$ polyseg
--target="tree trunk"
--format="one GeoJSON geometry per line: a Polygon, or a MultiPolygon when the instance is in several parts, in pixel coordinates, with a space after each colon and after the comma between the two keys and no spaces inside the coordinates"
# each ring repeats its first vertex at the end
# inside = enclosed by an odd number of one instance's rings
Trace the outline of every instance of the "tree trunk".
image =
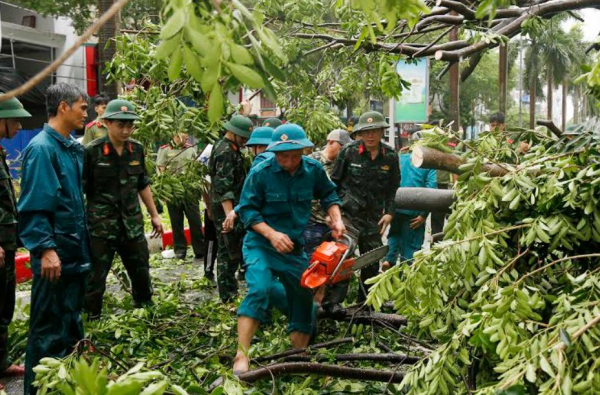
{"type": "Polygon", "coordinates": [[[561,128],[563,132],[566,131],[566,124],[567,118],[566,120],[567,115],[566,112],[567,104],[568,82],[567,78],[566,77],[563,79],[562,90],[562,128],[561,128]]]}
{"type": "MultiPolygon", "coordinates": [[[[99,92],[101,92],[113,99],[117,97],[118,91],[117,83],[115,81],[109,82],[107,81],[106,70],[106,64],[115,56],[116,48],[113,38],[117,35],[120,16],[120,11],[116,16],[112,18],[104,25],[100,29],[98,33],[99,68],[99,92]]],[[[104,14],[113,4],[115,0],[98,0],[97,6],[99,15],[104,14]]]]}
{"type": "Polygon", "coordinates": [[[456,197],[453,190],[447,190],[427,188],[416,188],[406,187],[404,188],[398,188],[395,198],[395,205],[396,209],[425,211],[430,212],[449,212],[452,205],[456,199],[456,197]]]}
{"type": "Polygon", "coordinates": [[[574,124],[578,124],[579,123],[579,119],[580,113],[579,115],[580,110],[579,106],[580,102],[580,89],[578,84],[576,84],[574,88],[574,94],[573,98],[574,112],[573,122],[574,124]]]}
{"type": "Polygon", "coordinates": [[[530,82],[530,90],[529,88],[530,96],[529,112],[530,117],[529,128],[534,130],[535,126],[535,117],[536,89],[536,81],[534,80],[530,82]]]}
{"type": "MultiPolygon", "coordinates": [[[[462,174],[464,171],[458,168],[466,162],[463,159],[457,155],[445,153],[436,149],[422,146],[417,146],[413,148],[413,153],[411,157],[412,164],[418,168],[442,170],[445,170],[455,174],[462,174]]],[[[501,166],[489,163],[481,166],[481,172],[488,173],[493,177],[497,177],[505,175],[509,171],[501,166]]]]}
{"type": "Polygon", "coordinates": [[[254,362],[258,362],[258,363],[267,361],[274,360],[295,355],[303,353],[309,350],[313,350],[322,348],[326,348],[330,349],[341,344],[353,343],[355,338],[349,337],[326,342],[312,345],[305,348],[303,348],[288,350],[278,353],[265,356],[258,357],[251,360],[254,362]]]}
{"type": "Polygon", "coordinates": [[[547,72],[548,73],[547,90],[548,90],[547,97],[547,114],[548,120],[553,121],[553,79],[551,67],[550,66],[547,72]]]}

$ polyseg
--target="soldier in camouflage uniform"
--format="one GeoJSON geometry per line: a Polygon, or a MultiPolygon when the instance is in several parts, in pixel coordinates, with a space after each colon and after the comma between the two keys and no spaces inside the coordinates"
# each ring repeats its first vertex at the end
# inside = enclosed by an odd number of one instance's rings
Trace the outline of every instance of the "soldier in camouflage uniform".
{"type": "Polygon", "coordinates": [[[237,296],[238,285],[234,274],[242,262],[242,242],[244,233],[242,224],[238,222],[231,231],[223,234],[223,223],[227,216],[239,202],[240,197],[247,171],[244,164],[244,159],[240,151],[250,137],[253,127],[251,120],[245,116],[235,115],[225,124],[226,134],[214,145],[209,162],[209,174],[211,178],[211,186],[210,191],[212,218],[217,230],[218,243],[217,264],[217,281],[220,299],[227,303],[237,296]]]}
{"type": "Polygon", "coordinates": [[[138,196],[142,199],[150,214],[155,237],[163,233],[162,225],[153,200],[145,165],[144,146],[129,137],[133,130],[133,121],[139,118],[135,113],[132,104],[125,100],[113,100],[108,105],[103,119],[108,129],[108,136],[95,140],[86,147],[83,176],[84,186],[87,198],[87,210],[91,241],[91,248],[93,268],[86,294],[86,309],[92,318],[98,318],[101,312],[107,277],[111,267],[115,253],[119,254],[131,281],[133,298],[137,307],[151,303],[152,289],[149,271],[149,253],[144,231],[144,222],[138,196]]]}
{"type": "MultiPolygon", "coordinates": [[[[342,213],[350,235],[357,239],[360,252],[364,253],[382,245],[381,237],[391,222],[394,214],[394,197],[400,181],[399,159],[393,148],[381,142],[385,128],[389,127],[382,114],[373,111],[362,114],[354,130],[360,139],[344,147],[336,159],[330,178],[338,185],[338,191],[342,204],[342,213]],[[358,230],[358,235],[352,235],[351,228],[358,230]]],[[[376,275],[378,271],[377,265],[371,265],[361,270],[361,290],[358,297],[359,301],[364,301],[366,296],[362,289],[367,290],[364,281],[376,275]]],[[[334,306],[344,300],[348,285],[342,293],[342,288],[328,290],[325,297],[325,301],[334,306]]]]}
{"type": "MultiPolygon", "coordinates": [[[[17,247],[17,215],[16,200],[12,180],[6,160],[7,153],[0,145],[0,375],[13,374],[24,374],[24,368],[20,366],[14,366],[8,359],[8,328],[13,317],[15,302],[15,254],[17,247]]],[[[0,103],[0,139],[12,139],[21,128],[20,118],[32,117],[15,97],[0,103]]],[[[0,391],[5,387],[0,383],[0,391]]]]}
{"type": "MultiPolygon", "coordinates": [[[[195,259],[201,259],[204,255],[204,237],[202,231],[202,222],[199,207],[199,200],[188,198],[182,201],[167,202],[167,207],[169,214],[173,235],[174,249],[177,259],[185,259],[187,250],[187,242],[184,231],[184,214],[188,220],[192,246],[195,259]]],[[[186,164],[196,159],[197,155],[195,147],[187,143],[187,134],[183,133],[179,133],[174,136],[173,141],[174,145],[168,144],[161,146],[157,155],[156,165],[161,172],[167,171],[171,174],[182,174],[185,170],[186,164]]]]}
{"type": "Polygon", "coordinates": [[[107,97],[102,95],[98,95],[94,98],[95,110],[98,116],[97,119],[87,124],[85,129],[84,136],[81,143],[85,146],[94,140],[106,136],[108,130],[101,119],[106,109],[106,107],[109,101],[107,97]]]}

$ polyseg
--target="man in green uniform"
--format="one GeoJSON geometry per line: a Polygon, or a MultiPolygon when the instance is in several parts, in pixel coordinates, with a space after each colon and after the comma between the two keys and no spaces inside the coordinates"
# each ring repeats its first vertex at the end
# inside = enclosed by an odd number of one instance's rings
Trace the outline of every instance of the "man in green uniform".
{"type": "MultiPolygon", "coordinates": [[[[204,239],[202,232],[202,223],[199,208],[199,203],[197,199],[192,200],[186,199],[186,200],[174,202],[167,202],[167,206],[170,218],[173,235],[174,247],[175,254],[178,259],[184,259],[187,251],[187,243],[184,231],[184,214],[188,220],[192,245],[194,253],[195,259],[200,259],[203,257],[204,239]]],[[[158,152],[156,164],[160,172],[167,171],[172,174],[180,174],[184,172],[188,162],[196,160],[197,155],[194,146],[187,143],[187,134],[183,133],[179,133],[174,136],[173,140],[174,146],[170,144],[161,146],[158,152]]]]}
{"type": "Polygon", "coordinates": [[[250,137],[253,127],[251,120],[243,115],[235,115],[224,125],[227,133],[214,145],[209,162],[209,174],[211,178],[211,186],[210,191],[212,218],[216,227],[218,240],[217,267],[217,280],[219,295],[222,301],[229,302],[237,295],[238,286],[235,273],[242,263],[242,254],[241,250],[244,231],[242,226],[238,221],[233,230],[223,234],[223,223],[227,216],[239,202],[242,188],[246,177],[246,170],[243,157],[240,151],[250,137]]]}
{"type": "Polygon", "coordinates": [[[107,128],[106,127],[101,119],[106,109],[106,107],[109,101],[107,97],[100,94],[94,98],[95,110],[98,116],[97,119],[91,122],[86,125],[85,131],[83,139],[81,143],[84,145],[90,144],[89,143],[94,140],[106,136],[107,132],[107,128]]]}
{"type": "Polygon", "coordinates": [[[244,240],[244,256],[247,268],[248,293],[238,310],[238,350],[234,361],[233,374],[245,373],[249,368],[248,354],[250,342],[260,325],[268,315],[272,283],[277,276],[285,289],[288,304],[289,331],[293,348],[305,348],[314,329],[314,307],[311,291],[300,286],[301,275],[308,266],[308,258],[304,251],[302,234],[310,216],[312,198],[318,199],[331,218],[331,226],[337,238],[346,231],[341,216],[336,188],[318,162],[303,155],[303,149],[312,145],[301,126],[286,123],[276,129],[268,150],[275,153],[275,157],[265,160],[251,171],[244,186],[239,207],[241,221],[249,231],[244,240]]]}
{"type": "Polygon", "coordinates": [[[81,314],[85,292],[86,279],[91,266],[89,246],[89,234],[86,226],[82,176],[84,155],[83,148],[71,135],[72,131],[83,127],[87,113],[87,95],[78,87],[65,83],[49,86],[46,93],[46,100],[49,119],[42,132],[34,137],[23,152],[21,190],[18,206],[19,239],[30,252],[33,275],[29,332],[26,356],[25,394],[35,394],[36,390],[32,385],[35,375],[32,369],[45,357],[63,358],[72,353],[75,345],[85,337],[81,314]]]}
{"type": "Polygon", "coordinates": [[[133,122],[140,118],[134,111],[133,105],[125,100],[113,100],[108,105],[103,118],[108,130],[107,136],[94,141],[86,147],[83,177],[84,187],[87,199],[87,210],[91,241],[93,269],[86,292],[86,308],[91,318],[98,318],[101,313],[103,297],[106,285],[106,278],[110,270],[115,253],[119,254],[131,281],[133,298],[137,307],[151,303],[152,289],[149,271],[149,251],[143,228],[144,222],[139,200],[141,199],[149,211],[154,232],[153,237],[163,234],[162,224],[154,203],[150,186],[150,181],[146,172],[144,149],[140,143],[130,138],[134,128],[133,122]]]}
{"type": "MultiPolygon", "coordinates": [[[[0,285],[0,376],[7,375],[24,374],[24,367],[12,365],[8,358],[8,328],[13,317],[15,302],[15,254],[17,247],[17,215],[16,200],[12,180],[6,160],[7,152],[0,145],[0,285]]],[[[13,98],[0,103],[0,140],[14,138],[21,128],[20,118],[31,118],[31,114],[26,111],[18,99],[13,98]]],[[[4,386],[0,384],[0,390],[4,390],[4,386]]]]}
{"type": "MultiPolygon", "coordinates": [[[[362,114],[354,129],[360,139],[344,147],[336,159],[330,178],[337,184],[342,206],[342,213],[350,235],[357,240],[360,252],[364,253],[382,245],[382,236],[393,219],[394,211],[394,197],[400,181],[399,159],[393,148],[381,142],[385,128],[389,127],[381,113],[373,111],[362,114]],[[351,228],[358,230],[358,235],[351,235],[351,228]]],[[[325,302],[333,306],[342,302],[347,292],[347,282],[337,287],[328,289],[325,296],[325,302]]],[[[365,301],[367,288],[363,282],[376,275],[378,271],[377,265],[371,265],[361,270],[361,286],[358,297],[359,301],[365,301]]]]}

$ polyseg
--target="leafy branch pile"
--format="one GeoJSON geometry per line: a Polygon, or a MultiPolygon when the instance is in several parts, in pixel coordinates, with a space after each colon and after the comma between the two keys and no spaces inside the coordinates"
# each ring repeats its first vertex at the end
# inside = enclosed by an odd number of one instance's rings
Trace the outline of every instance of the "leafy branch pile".
{"type": "MultiPolygon", "coordinates": [[[[241,382],[230,374],[237,341],[236,326],[237,317],[230,306],[220,301],[213,286],[201,275],[196,265],[176,260],[162,260],[158,254],[151,257],[151,274],[155,291],[154,306],[147,309],[135,309],[130,293],[122,292],[114,276],[110,276],[101,321],[86,322],[86,339],[79,344],[77,353],[61,360],[47,359],[36,368],[36,378],[41,385],[40,392],[48,394],[71,393],[69,389],[76,390],[78,394],[161,394],[165,392],[179,394],[214,394],[271,393],[275,387],[281,393],[296,393],[311,394],[339,392],[377,394],[384,392],[388,382],[368,382],[324,377],[316,375],[282,376],[270,381],[271,375],[250,385],[241,382]],[[219,379],[223,380],[216,386],[212,384],[219,379]]],[[[336,340],[352,335],[353,341],[336,342],[335,346],[317,349],[303,359],[334,363],[337,355],[362,354],[388,355],[397,351],[389,361],[355,360],[337,362],[350,367],[373,368],[401,373],[406,369],[398,360],[410,352],[405,341],[392,331],[375,326],[326,320],[320,323],[318,342],[336,340]],[[387,346],[383,349],[378,343],[383,343],[387,346]]],[[[289,351],[290,345],[286,330],[287,320],[274,310],[271,324],[262,327],[250,351],[252,358],[289,351]]],[[[11,338],[27,337],[26,317],[21,316],[12,323],[11,338]]],[[[258,359],[251,366],[259,369],[265,362],[258,359]]],[[[15,350],[17,358],[25,351],[20,348],[15,350]]]]}
{"type": "MultiPolygon", "coordinates": [[[[598,343],[600,339],[600,226],[600,140],[598,135],[590,132],[555,140],[537,131],[518,131],[504,135],[486,134],[477,142],[461,143],[455,152],[466,160],[456,190],[457,200],[446,225],[444,241],[416,254],[411,266],[398,266],[376,278],[368,300],[376,307],[389,300],[394,302],[396,310],[407,317],[413,331],[438,342],[437,349],[407,374],[401,386],[413,394],[463,393],[471,391],[488,394],[497,393],[591,393],[600,390],[598,343]],[[504,167],[510,171],[500,179],[481,173],[482,164],[491,162],[504,167]],[[528,154],[519,153],[520,142],[527,140],[532,146],[528,154]]],[[[422,144],[433,147],[445,144],[450,137],[439,129],[426,132],[422,144]]]]}

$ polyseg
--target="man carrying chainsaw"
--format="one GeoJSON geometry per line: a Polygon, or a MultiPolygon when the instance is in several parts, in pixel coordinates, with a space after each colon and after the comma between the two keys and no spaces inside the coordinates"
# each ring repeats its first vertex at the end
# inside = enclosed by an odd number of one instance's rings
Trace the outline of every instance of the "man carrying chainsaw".
{"type": "MultiPolygon", "coordinates": [[[[383,115],[374,111],[361,115],[354,129],[360,139],[344,147],[335,161],[331,179],[337,184],[343,211],[344,223],[351,228],[358,230],[358,235],[349,235],[357,242],[361,255],[382,246],[382,236],[392,220],[394,212],[394,197],[400,180],[399,159],[393,148],[381,142],[385,128],[389,127],[383,115]]],[[[347,293],[349,282],[343,282],[338,285],[327,289],[323,303],[335,306],[343,301],[347,293]]],[[[367,288],[363,282],[377,274],[379,268],[375,263],[363,268],[361,272],[361,288],[358,295],[358,302],[365,301],[367,288]]]]}
{"type": "Polygon", "coordinates": [[[251,340],[260,324],[268,313],[270,284],[274,276],[278,276],[286,291],[289,308],[289,330],[293,348],[302,348],[307,346],[313,327],[313,304],[311,291],[300,286],[301,275],[308,266],[308,258],[303,249],[304,242],[302,235],[310,216],[312,197],[320,200],[322,206],[330,216],[335,238],[345,233],[345,227],[342,221],[336,188],[318,162],[302,155],[304,148],[313,146],[300,126],[292,124],[279,126],[274,133],[268,151],[275,153],[275,157],[266,160],[252,170],[245,181],[239,206],[239,215],[248,232],[244,240],[243,253],[247,267],[246,278],[248,285],[248,292],[238,311],[238,349],[233,368],[235,375],[249,370],[248,352],[251,340]]]}

